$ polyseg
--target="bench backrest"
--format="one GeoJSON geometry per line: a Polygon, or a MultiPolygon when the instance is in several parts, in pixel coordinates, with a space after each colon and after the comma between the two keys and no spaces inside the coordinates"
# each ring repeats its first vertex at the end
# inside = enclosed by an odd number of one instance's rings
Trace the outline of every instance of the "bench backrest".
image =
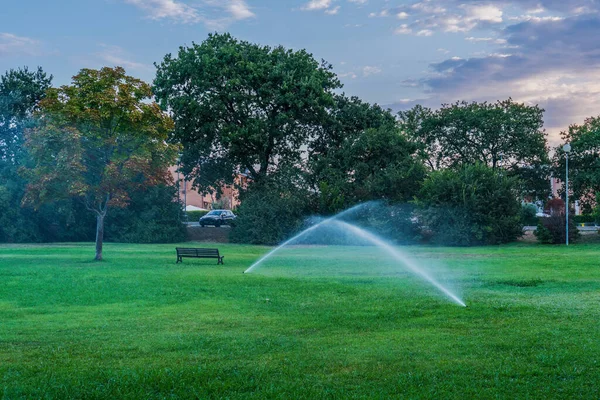
{"type": "Polygon", "coordinates": [[[176,248],[177,253],[178,255],[199,256],[213,256],[218,257],[219,255],[219,250],[217,249],[199,248],[176,248]]]}

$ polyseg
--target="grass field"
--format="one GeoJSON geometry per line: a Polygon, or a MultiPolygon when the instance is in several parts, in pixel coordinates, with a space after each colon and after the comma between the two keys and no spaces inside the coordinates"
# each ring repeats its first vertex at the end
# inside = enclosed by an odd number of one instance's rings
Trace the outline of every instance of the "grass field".
{"type": "Polygon", "coordinates": [[[93,263],[93,245],[87,244],[0,246],[0,398],[110,399],[185,398],[278,398],[283,399],[316,398],[457,398],[531,398],[598,399],[600,395],[600,245],[549,247],[525,244],[497,247],[459,249],[416,247],[407,249],[422,265],[445,266],[446,276],[470,307],[459,307],[403,272],[391,273],[381,256],[369,248],[296,248],[266,264],[254,274],[241,273],[268,248],[255,246],[217,245],[225,256],[225,265],[217,267],[214,260],[187,260],[175,266],[174,245],[105,245],[105,262],[93,263]]]}

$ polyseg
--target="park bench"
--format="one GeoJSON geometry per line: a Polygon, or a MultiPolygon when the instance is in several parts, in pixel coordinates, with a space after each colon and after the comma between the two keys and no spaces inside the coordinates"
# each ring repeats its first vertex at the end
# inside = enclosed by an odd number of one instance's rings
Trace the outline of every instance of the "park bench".
{"type": "Polygon", "coordinates": [[[216,258],[218,261],[217,265],[221,264],[222,266],[224,256],[220,256],[218,249],[200,248],[176,248],[177,256],[177,263],[182,262],[182,257],[197,258],[216,258]]]}

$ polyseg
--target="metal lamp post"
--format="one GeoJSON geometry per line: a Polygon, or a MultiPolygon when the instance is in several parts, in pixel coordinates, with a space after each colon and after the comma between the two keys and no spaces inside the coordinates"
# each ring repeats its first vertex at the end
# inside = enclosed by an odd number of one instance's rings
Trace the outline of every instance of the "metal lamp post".
{"type": "Polygon", "coordinates": [[[568,166],[569,158],[569,154],[571,150],[571,145],[568,143],[563,146],[563,151],[565,152],[566,162],[566,178],[565,182],[566,196],[565,210],[566,218],[566,245],[569,246],[569,182],[568,173],[569,169],[568,166]]]}

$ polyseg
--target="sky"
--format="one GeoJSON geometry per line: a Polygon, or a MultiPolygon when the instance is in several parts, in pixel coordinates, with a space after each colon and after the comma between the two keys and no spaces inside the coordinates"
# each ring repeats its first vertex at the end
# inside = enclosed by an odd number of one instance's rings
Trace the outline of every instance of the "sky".
{"type": "Polygon", "coordinates": [[[434,108],[456,101],[494,101],[509,98],[544,108],[546,127],[552,143],[559,143],[559,132],[574,123],[580,124],[588,117],[600,115],[600,0],[420,0],[23,0],[4,0],[0,12],[0,74],[11,68],[41,66],[54,76],[54,85],[68,84],[79,69],[121,65],[132,75],[151,82],[155,73],[154,63],[183,46],[203,41],[210,32],[229,32],[237,38],[266,45],[308,50],[317,58],[330,62],[344,85],[343,92],[398,111],[419,104],[434,108]]]}

